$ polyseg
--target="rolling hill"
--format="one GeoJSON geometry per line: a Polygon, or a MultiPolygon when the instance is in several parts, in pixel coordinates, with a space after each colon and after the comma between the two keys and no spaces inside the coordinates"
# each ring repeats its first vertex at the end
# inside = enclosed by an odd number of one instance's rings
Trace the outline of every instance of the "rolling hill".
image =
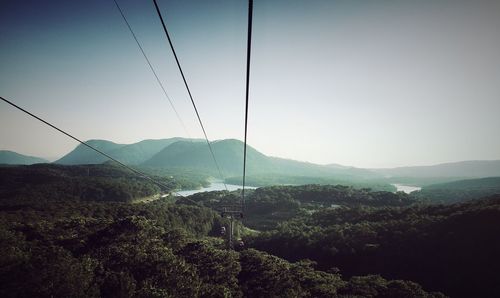
{"type": "MultiPolygon", "coordinates": [[[[97,164],[104,163],[108,159],[85,146],[80,144],[73,150],[58,160],[53,163],[67,165],[90,164],[97,164]]],[[[126,146],[122,144],[117,144],[110,141],[100,140],[90,140],[86,142],[86,143],[108,154],[124,146],[126,146]]]]}
{"type": "MultiPolygon", "coordinates": [[[[168,138],[170,139],[146,140],[131,144],[117,144],[110,141],[102,140],[89,140],[87,143],[106,153],[120,161],[126,164],[133,165],[138,165],[149,159],[167,146],[175,142],[186,139],[180,138],[168,138]]],[[[78,145],[74,150],[55,162],[55,163],[67,165],[90,164],[99,164],[107,161],[108,159],[83,145],[78,145]]]]}
{"type": "MultiPolygon", "coordinates": [[[[500,161],[467,161],[426,166],[404,167],[381,169],[364,169],[334,164],[322,165],[269,156],[267,156],[248,145],[247,156],[247,172],[248,180],[255,186],[278,184],[304,184],[308,183],[357,185],[361,187],[371,187],[375,185],[387,185],[391,183],[422,186],[465,179],[500,176],[500,161]]],[[[104,140],[90,140],[88,143],[126,164],[152,169],[168,170],[171,176],[184,169],[192,173],[201,173],[220,178],[218,171],[204,140],[179,138],[171,138],[156,140],[146,140],[132,144],[119,144],[104,140]]],[[[229,178],[229,182],[239,184],[242,175],[243,145],[241,141],[233,139],[227,139],[211,142],[213,150],[224,177],[229,178]]],[[[106,162],[106,158],[99,155],[83,145],[79,145],[72,151],[54,163],[67,165],[90,164],[98,164],[106,162]]]]}
{"type": "Polygon", "coordinates": [[[11,151],[4,150],[0,150],[0,164],[17,165],[28,165],[40,163],[48,163],[48,161],[44,159],[37,157],[30,156],[24,155],[11,151]]]}
{"type": "Polygon", "coordinates": [[[489,178],[472,179],[462,180],[445,183],[435,184],[423,187],[423,190],[448,189],[451,190],[462,190],[485,189],[495,189],[500,191],[500,177],[487,177],[489,178]]]}
{"type": "Polygon", "coordinates": [[[453,203],[482,198],[485,197],[500,194],[500,177],[487,177],[489,178],[472,179],[462,180],[445,183],[442,183],[425,186],[419,191],[413,194],[413,195],[421,200],[433,203],[453,203]]]}
{"type": "MultiPolygon", "coordinates": [[[[364,179],[367,178],[378,177],[378,175],[368,170],[352,168],[337,168],[280,158],[267,156],[258,151],[250,146],[247,146],[247,175],[262,175],[267,174],[293,176],[314,176],[318,177],[333,176],[340,176],[348,178],[364,179]]],[[[218,178],[218,174],[214,162],[205,143],[196,143],[181,141],[173,144],[165,148],[150,159],[142,164],[144,166],[162,168],[162,167],[173,168],[184,168],[201,170],[209,172],[218,178]]],[[[243,142],[233,139],[219,140],[212,143],[213,150],[219,165],[225,177],[237,176],[241,176],[243,169],[243,142]]]]}

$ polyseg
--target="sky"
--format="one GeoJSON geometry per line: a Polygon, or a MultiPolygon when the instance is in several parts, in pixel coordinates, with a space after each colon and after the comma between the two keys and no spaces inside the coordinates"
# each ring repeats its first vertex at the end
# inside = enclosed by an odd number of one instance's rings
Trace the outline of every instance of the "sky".
{"type": "MultiPolygon", "coordinates": [[[[255,0],[252,51],[248,143],[264,154],[323,164],[335,163],[360,167],[390,167],[412,165],[427,165],[452,161],[500,159],[500,1],[431,0],[411,1],[255,0]]],[[[84,140],[103,139],[125,144],[147,139],[158,139],[178,136],[203,137],[202,132],[151,1],[118,0],[187,128],[183,128],[154,78],[112,0],[36,1],[1,0],[0,5],[0,95],[84,140]]],[[[189,1],[185,0],[158,0],[182,66],[210,140],[230,138],[243,139],[244,120],[247,2],[242,0],[189,1]]],[[[73,149],[78,143],[0,101],[0,148],[54,160],[73,149]]]]}

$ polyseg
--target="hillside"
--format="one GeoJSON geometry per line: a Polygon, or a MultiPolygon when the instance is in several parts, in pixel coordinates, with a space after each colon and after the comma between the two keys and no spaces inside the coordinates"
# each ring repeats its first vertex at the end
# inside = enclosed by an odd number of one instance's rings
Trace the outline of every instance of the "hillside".
{"type": "MultiPolygon", "coordinates": [[[[277,184],[340,184],[384,190],[395,191],[390,183],[421,186],[466,179],[500,176],[500,161],[467,161],[427,166],[406,167],[379,169],[365,169],[336,164],[322,165],[265,155],[248,145],[247,156],[247,181],[250,186],[265,186],[277,184]]],[[[169,172],[172,176],[179,172],[188,173],[197,173],[218,178],[220,177],[205,140],[178,138],[155,140],[146,140],[132,144],[119,144],[104,140],[89,140],[89,144],[128,165],[139,166],[146,170],[169,172]]],[[[233,139],[224,139],[211,143],[217,160],[223,175],[228,183],[241,184],[243,153],[243,142],[233,139]]],[[[74,150],[55,162],[59,164],[71,165],[86,164],[98,164],[106,162],[106,158],[80,144],[74,150]]]]}
{"type": "MultiPolygon", "coordinates": [[[[160,194],[160,188],[150,181],[140,177],[129,171],[109,164],[100,165],[72,166],[49,164],[36,164],[38,165],[20,166],[0,167],[0,203],[8,200],[20,203],[25,200],[40,202],[65,201],[115,201],[128,202],[135,199],[160,194]]],[[[163,190],[168,191],[178,186],[176,182],[171,179],[164,178],[161,180],[172,188],[163,190]]]]}
{"type": "MultiPolygon", "coordinates": [[[[104,140],[90,140],[86,143],[106,153],[116,159],[126,164],[133,165],[137,165],[147,160],[170,144],[185,139],[181,138],[168,138],[170,139],[146,140],[131,144],[118,144],[104,140]]],[[[68,165],[89,164],[99,164],[108,160],[101,155],[85,146],[80,144],[74,150],[55,162],[55,163],[68,165]]]]}
{"type": "Polygon", "coordinates": [[[426,201],[432,203],[452,203],[481,198],[482,197],[500,194],[500,177],[489,177],[487,178],[473,179],[461,180],[452,182],[435,184],[423,187],[423,189],[413,194],[412,195],[422,201],[426,201]]]}
{"type": "Polygon", "coordinates": [[[127,202],[146,197],[154,196],[174,190],[187,189],[195,189],[206,185],[206,176],[194,173],[172,173],[160,171],[151,171],[147,173],[157,181],[161,181],[162,185],[161,189],[157,184],[115,164],[111,163],[88,165],[71,165],[43,164],[0,167],[0,201],[7,199],[38,201],[116,201],[127,202]]]}
{"type": "Polygon", "coordinates": [[[358,276],[347,279],[343,278],[342,272],[328,272],[316,270],[315,262],[305,261],[294,263],[255,249],[227,250],[219,232],[222,225],[228,226],[228,219],[220,217],[219,213],[206,208],[177,204],[161,199],[148,204],[131,204],[111,202],[34,202],[21,204],[16,200],[6,205],[0,200],[0,274],[2,282],[0,297],[272,297],[445,297],[439,293],[429,293],[414,281],[389,280],[377,275],[358,276]]]}
{"type": "Polygon", "coordinates": [[[48,163],[48,161],[44,159],[36,157],[24,155],[11,151],[4,150],[0,150],[0,165],[2,164],[15,165],[27,165],[41,163],[48,163]]]}
{"type": "Polygon", "coordinates": [[[435,184],[423,187],[423,190],[446,189],[455,190],[462,190],[485,189],[496,189],[500,188],[500,177],[487,177],[489,178],[472,179],[462,180],[445,183],[435,184]]]}
{"type": "Polygon", "coordinates": [[[385,176],[389,178],[393,177],[412,178],[447,178],[452,177],[460,179],[471,178],[479,178],[500,176],[500,160],[480,160],[476,161],[466,161],[450,163],[446,163],[429,166],[404,167],[381,169],[373,169],[373,171],[385,176]]]}
{"type": "MultiPolygon", "coordinates": [[[[89,148],[85,146],[80,144],[73,150],[58,160],[53,163],[67,165],[92,164],[99,164],[107,161],[107,158],[97,153],[89,148]]],[[[105,153],[110,154],[114,150],[126,146],[122,144],[117,144],[113,142],[104,140],[90,140],[86,142],[86,143],[105,153]]]]}
{"type": "MultiPolygon", "coordinates": [[[[357,189],[353,187],[338,185],[301,185],[299,186],[275,186],[259,188],[247,191],[245,203],[245,225],[253,229],[264,231],[276,228],[281,223],[301,214],[312,214],[318,211],[332,206],[339,207],[402,207],[414,204],[415,200],[408,195],[400,192],[396,193],[383,191],[373,191],[366,189],[357,189]]],[[[238,192],[228,193],[223,191],[197,193],[190,196],[188,200],[219,211],[223,206],[232,205],[239,201],[240,197],[238,192]]]]}
{"type": "MultiPolygon", "coordinates": [[[[369,170],[350,168],[337,168],[280,158],[267,156],[248,145],[247,150],[247,174],[250,176],[260,175],[287,176],[313,176],[317,177],[334,176],[343,177],[347,179],[364,179],[368,177],[379,177],[369,170]]],[[[206,171],[218,178],[218,174],[216,168],[206,144],[202,143],[185,142],[177,142],[167,147],[147,161],[141,165],[160,168],[165,167],[196,169],[206,171]]],[[[214,141],[212,145],[216,158],[222,171],[226,178],[234,176],[241,177],[244,145],[241,141],[233,139],[214,141]]]]}
{"type": "MultiPolygon", "coordinates": [[[[309,259],[316,262],[320,270],[340,270],[345,277],[369,274],[379,274],[385,278],[408,279],[419,283],[429,290],[440,291],[452,297],[498,297],[500,290],[500,279],[498,273],[500,258],[498,254],[500,247],[500,195],[462,204],[446,205],[372,208],[367,206],[353,207],[326,208],[313,213],[303,213],[288,221],[278,220],[276,228],[272,231],[249,235],[245,240],[248,246],[283,258],[293,262],[303,259],[309,259]]],[[[393,297],[407,297],[402,294],[393,297]]]]}
{"type": "MultiPolygon", "coordinates": [[[[249,185],[256,186],[264,186],[276,184],[306,184],[310,183],[355,185],[361,187],[369,187],[382,190],[393,190],[389,183],[396,183],[421,186],[470,178],[479,178],[500,176],[500,161],[467,161],[426,166],[404,167],[380,169],[365,169],[336,164],[322,165],[265,155],[249,145],[247,151],[247,173],[249,185]]],[[[217,178],[221,178],[205,142],[199,139],[176,138],[153,140],[146,140],[132,144],[119,144],[104,140],[91,140],[87,142],[93,146],[128,165],[140,166],[144,168],[167,170],[171,173],[182,171],[202,173],[217,178]]],[[[224,177],[230,183],[241,184],[243,152],[243,142],[233,139],[225,139],[212,142],[212,147],[224,177]]],[[[74,150],[55,162],[59,164],[72,165],[105,163],[106,159],[87,147],[79,145],[74,150]]]]}
{"type": "MultiPolygon", "coordinates": [[[[184,141],[177,142],[167,147],[147,161],[142,165],[161,168],[183,168],[203,170],[212,173],[217,176],[217,171],[209,150],[205,143],[196,143],[184,141]]],[[[216,157],[217,161],[225,175],[234,175],[241,174],[242,170],[243,150],[243,145],[240,141],[234,140],[224,140],[211,143],[216,157]]],[[[249,167],[249,171],[254,171],[258,166],[262,171],[269,170],[269,165],[267,157],[249,146],[247,152],[247,160],[249,167]]]]}

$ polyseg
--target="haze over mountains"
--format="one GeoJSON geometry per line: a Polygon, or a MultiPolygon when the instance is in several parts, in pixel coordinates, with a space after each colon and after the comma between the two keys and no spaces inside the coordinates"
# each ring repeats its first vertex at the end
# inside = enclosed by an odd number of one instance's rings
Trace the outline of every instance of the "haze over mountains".
{"type": "MultiPolygon", "coordinates": [[[[322,177],[335,178],[337,182],[348,181],[382,181],[394,183],[398,182],[422,185],[469,178],[479,178],[500,176],[500,161],[469,161],[441,164],[431,166],[403,167],[388,169],[364,169],[334,164],[322,165],[268,156],[249,146],[247,152],[247,175],[265,177],[277,176],[302,177],[322,177]]],[[[170,138],[155,140],[145,140],[131,144],[119,144],[105,140],[89,140],[88,144],[93,146],[126,164],[135,166],[153,168],[185,169],[203,172],[220,179],[220,177],[204,140],[200,139],[170,138]]],[[[224,177],[240,177],[242,172],[243,145],[241,141],[233,139],[227,139],[212,142],[212,147],[224,177]]],[[[99,164],[108,161],[105,157],[82,145],[78,146],[54,163],[66,165],[99,164]]],[[[48,162],[46,160],[19,155],[13,152],[0,151],[0,163],[7,164],[27,164],[48,162]]]]}
{"type": "Polygon", "coordinates": [[[39,163],[48,163],[48,161],[42,158],[24,155],[12,151],[4,150],[0,150],[0,164],[19,165],[27,165],[39,163]]]}
{"type": "MultiPolygon", "coordinates": [[[[219,174],[205,142],[198,139],[171,138],[160,140],[147,140],[128,145],[118,144],[104,140],[92,140],[87,143],[91,145],[126,164],[154,168],[172,168],[196,170],[208,173],[218,178],[219,174]]],[[[378,177],[378,175],[369,170],[359,169],[348,167],[332,167],[267,156],[249,146],[247,150],[247,174],[252,175],[272,174],[287,175],[314,176],[322,177],[326,176],[339,175],[346,178],[356,178],[361,179],[378,177]]],[[[212,141],[212,148],[222,172],[225,177],[242,175],[243,145],[241,141],[232,139],[212,141]]],[[[105,162],[106,158],[80,144],[74,150],[55,162],[59,164],[71,165],[84,164],[97,164],[105,162]]]]}
{"type": "MultiPolygon", "coordinates": [[[[146,140],[131,144],[119,144],[105,140],[91,140],[87,141],[88,144],[108,154],[118,160],[129,165],[138,165],[146,161],[152,157],[157,153],[169,145],[178,141],[187,140],[183,138],[168,138],[170,139],[146,140]]],[[[67,165],[90,164],[99,164],[108,160],[107,158],[101,155],[85,146],[80,144],[75,149],[58,160],[55,163],[67,165]]],[[[200,140],[194,139],[193,142],[197,142],[200,140]]]]}
{"type": "Polygon", "coordinates": [[[460,177],[479,178],[496,176],[500,176],[500,160],[478,160],[476,161],[466,161],[450,163],[445,163],[436,165],[426,166],[401,167],[386,169],[374,169],[374,171],[388,177],[412,177],[416,178],[433,177],[439,178],[440,177],[460,177]]]}

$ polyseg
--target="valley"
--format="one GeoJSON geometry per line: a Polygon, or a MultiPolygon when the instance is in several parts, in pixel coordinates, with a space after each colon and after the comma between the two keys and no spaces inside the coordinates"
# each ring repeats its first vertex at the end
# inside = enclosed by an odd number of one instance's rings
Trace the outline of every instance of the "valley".
{"type": "Polygon", "coordinates": [[[498,276],[493,269],[500,265],[498,235],[500,178],[481,176],[498,173],[498,162],[466,162],[432,168],[410,170],[379,170],[324,166],[266,156],[251,147],[248,158],[253,162],[248,169],[244,217],[235,220],[221,213],[226,207],[241,204],[241,168],[236,161],[241,158],[242,143],[235,140],[223,140],[212,143],[224,173],[230,176],[219,181],[205,143],[176,138],[163,140],[148,140],[130,145],[94,140],[92,144],[150,176],[146,179],[79,146],[52,164],[26,158],[21,162],[33,165],[17,165],[7,161],[0,168],[0,247],[4,253],[0,275],[6,287],[0,291],[3,297],[14,293],[21,296],[42,295],[70,296],[76,293],[83,296],[153,296],[160,292],[175,296],[246,297],[277,295],[316,297],[492,297],[500,292],[498,276]],[[244,245],[227,250],[228,238],[219,232],[234,220],[234,238],[244,245]],[[29,288],[19,285],[21,273],[29,288]],[[42,280],[58,281],[47,286],[42,280]]]}

